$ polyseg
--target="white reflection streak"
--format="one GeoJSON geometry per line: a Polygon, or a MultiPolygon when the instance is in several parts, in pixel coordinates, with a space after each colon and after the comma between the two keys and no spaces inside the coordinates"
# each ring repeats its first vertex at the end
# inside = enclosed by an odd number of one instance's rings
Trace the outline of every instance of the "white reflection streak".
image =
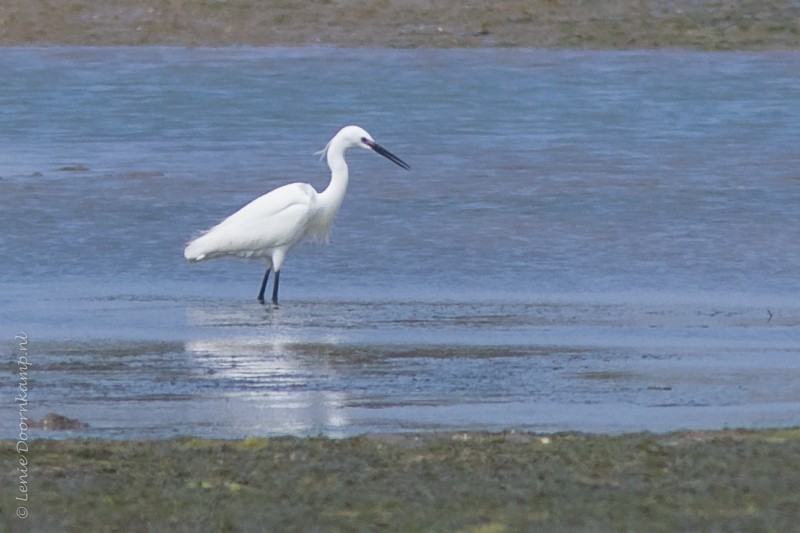
{"type": "MultiPolygon", "coordinates": [[[[332,429],[345,427],[350,423],[343,410],[345,393],[305,388],[309,379],[320,374],[329,375],[336,371],[320,359],[301,356],[291,347],[309,343],[307,338],[300,339],[282,335],[271,338],[232,338],[189,341],[185,343],[185,351],[208,371],[208,380],[230,381],[234,383],[233,389],[222,393],[223,397],[245,400],[252,410],[230,414],[242,420],[229,420],[230,424],[237,427],[258,426],[265,433],[305,433],[322,432],[331,433],[332,429]],[[324,367],[322,373],[318,365],[324,367]]],[[[336,342],[332,338],[326,342],[336,342]]]]}

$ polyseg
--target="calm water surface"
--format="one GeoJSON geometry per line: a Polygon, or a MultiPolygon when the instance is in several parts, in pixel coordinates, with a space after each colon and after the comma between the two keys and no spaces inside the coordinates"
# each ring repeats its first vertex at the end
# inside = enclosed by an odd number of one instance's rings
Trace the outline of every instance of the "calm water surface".
{"type": "Polygon", "coordinates": [[[188,434],[218,437],[321,433],[338,436],[371,431],[490,429],[615,431],[799,425],[800,410],[800,53],[605,52],[293,49],[65,48],[5,48],[0,51],[0,217],[3,258],[0,281],[5,376],[0,385],[1,436],[13,438],[18,431],[18,332],[29,335],[29,414],[36,419],[51,411],[85,421],[88,430],[33,435],[159,438],[188,434]],[[351,184],[328,247],[302,246],[291,253],[282,273],[281,308],[265,308],[254,302],[263,265],[227,259],[189,267],[181,256],[185,241],[267,190],[298,179],[323,189],[329,172],[313,155],[342,125],[361,124],[382,144],[413,165],[410,173],[366,152],[350,153],[351,184]]]}

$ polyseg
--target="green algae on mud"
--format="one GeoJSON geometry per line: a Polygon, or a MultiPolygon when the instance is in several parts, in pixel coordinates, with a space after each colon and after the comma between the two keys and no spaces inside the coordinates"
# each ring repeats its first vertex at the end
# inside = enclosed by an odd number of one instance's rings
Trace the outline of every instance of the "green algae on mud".
{"type": "Polygon", "coordinates": [[[800,521],[800,429],[682,432],[660,435],[645,433],[612,436],[569,433],[540,435],[519,432],[367,435],[345,439],[280,437],[236,440],[175,439],[170,441],[30,440],[28,462],[29,517],[22,521],[13,514],[19,476],[16,442],[3,441],[0,451],[5,479],[0,489],[6,531],[125,531],[133,523],[139,530],[210,531],[473,531],[564,530],[762,530],[789,531],[800,521]]]}

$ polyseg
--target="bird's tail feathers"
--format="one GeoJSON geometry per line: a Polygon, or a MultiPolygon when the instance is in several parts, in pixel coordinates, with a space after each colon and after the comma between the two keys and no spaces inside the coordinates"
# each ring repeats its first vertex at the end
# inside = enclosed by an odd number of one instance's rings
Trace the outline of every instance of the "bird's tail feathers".
{"type": "Polygon", "coordinates": [[[208,258],[207,255],[209,246],[206,238],[209,233],[206,233],[191,241],[186,247],[184,251],[184,257],[190,262],[199,262],[208,258]]]}

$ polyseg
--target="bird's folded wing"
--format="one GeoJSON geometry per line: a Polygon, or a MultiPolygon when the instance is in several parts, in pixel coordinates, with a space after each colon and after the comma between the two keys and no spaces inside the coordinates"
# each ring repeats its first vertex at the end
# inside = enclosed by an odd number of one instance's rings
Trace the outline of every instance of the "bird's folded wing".
{"type": "Polygon", "coordinates": [[[302,232],[305,226],[304,219],[308,217],[315,192],[309,184],[295,183],[278,188],[254,200],[190,243],[185,250],[186,259],[197,261],[228,255],[243,257],[259,257],[267,255],[269,249],[298,241],[303,237],[296,232],[302,232]]]}

